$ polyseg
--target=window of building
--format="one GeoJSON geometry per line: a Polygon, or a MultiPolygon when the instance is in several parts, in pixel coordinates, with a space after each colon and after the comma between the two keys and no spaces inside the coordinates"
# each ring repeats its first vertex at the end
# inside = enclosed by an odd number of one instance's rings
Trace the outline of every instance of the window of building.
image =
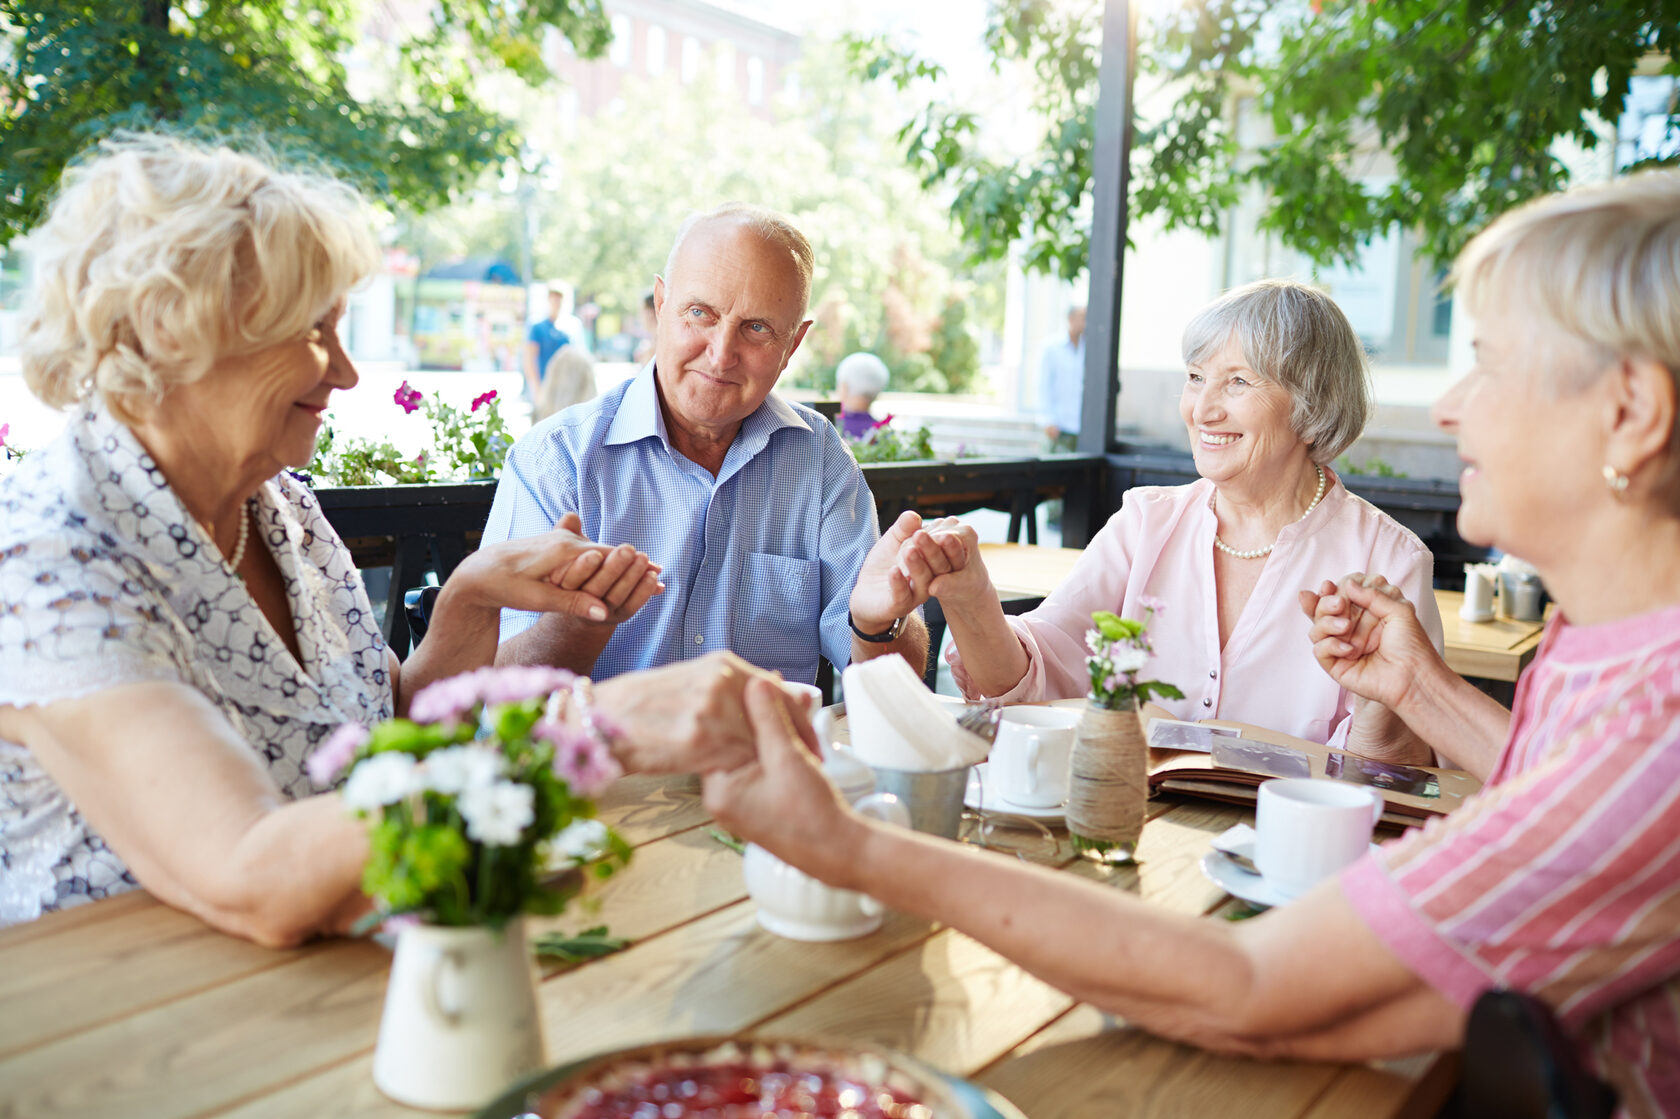
{"type": "Polygon", "coordinates": [[[750,56],[747,61],[747,99],[749,104],[758,105],[762,103],[764,98],[764,65],[762,59],[757,56],[750,56]]]}
{"type": "Polygon", "coordinates": [[[662,74],[665,66],[666,46],[666,32],[662,26],[652,25],[647,28],[646,45],[647,50],[646,69],[648,74],[654,76],[662,74]]]}
{"type": "Polygon", "coordinates": [[[628,16],[616,14],[611,17],[612,41],[609,50],[609,61],[614,65],[621,68],[628,68],[630,64],[631,46],[631,25],[628,16]]]}
{"type": "Polygon", "coordinates": [[[691,84],[698,78],[701,62],[702,47],[700,41],[692,36],[686,36],[682,39],[680,80],[685,84],[691,84]]]}
{"type": "Polygon", "coordinates": [[[716,68],[716,79],[719,86],[724,89],[737,89],[736,55],[732,44],[725,42],[718,42],[715,47],[714,59],[716,68]]]}
{"type": "Polygon", "coordinates": [[[1680,79],[1672,75],[1639,75],[1631,78],[1624,111],[1618,123],[1616,160],[1618,169],[1625,169],[1647,160],[1668,159],[1680,154],[1680,79]]]}

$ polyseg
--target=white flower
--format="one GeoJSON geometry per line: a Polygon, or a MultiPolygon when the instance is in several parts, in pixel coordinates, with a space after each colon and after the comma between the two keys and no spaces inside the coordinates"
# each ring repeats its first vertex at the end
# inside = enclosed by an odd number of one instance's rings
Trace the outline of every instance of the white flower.
{"type": "Polygon", "coordinates": [[[530,786],[512,782],[500,781],[492,784],[466,788],[459,797],[456,805],[467,826],[467,834],[470,839],[492,846],[511,846],[518,843],[522,832],[534,819],[534,791],[530,786]]]}
{"type": "Polygon", "coordinates": [[[443,794],[456,795],[470,788],[490,785],[501,775],[503,758],[499,751],[491,747],[463,745],[443,748],[428,755],[423,764],[426,787],[443,794]]]}
{"type": "Polygon", "coordinates": [[[552,842],[552,850],[578,863],[587,862],[599,856],[605,849],[608,832],[604,824],[594,819],[580,819],[573,822],[555,836],[552,842]]]}
{"type": "Polygon", "coordinates": [[[354,767],[343,789],[342,798],[348,807],[359,810],[369,810],[401,800],[419,789],[419,783],[415,760],[411,755],[394,751],[376,754],[363,760],[354,767]]]}
{"type": "Polygon", "coordinates": [[[1094,654],[1100,654],[1104,643],[1101,634],[1095,629],[1086,631],[1085,642],[1086,646],[1089,651],[1094,654]]]}
{"type": "Polygon", "coordinates": [[[1113,671],[1119,674],[1135,673],[1143,668],[1148,659],[1148,654],[1140,648],[1117,644],[1110,649],[1110,659],[1113,671]]]}

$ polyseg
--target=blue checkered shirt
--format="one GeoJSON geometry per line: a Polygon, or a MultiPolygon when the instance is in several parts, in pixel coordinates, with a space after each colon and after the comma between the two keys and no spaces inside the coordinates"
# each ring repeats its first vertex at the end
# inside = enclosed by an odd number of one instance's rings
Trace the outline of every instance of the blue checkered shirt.
{"type": "MultiPolygon", "coordinates": [[[[851,657],[848,600],[864,559],[880,534],[874,503],[862,473],[832,426],[815,412],[772,395],[744,421],[717,478],[672,448],[658,402],[651,363],[633,379],[592,401],[569,408],[537,425],[517,443],[506,462],[484,534],[485,544],[545,532],[568,510],[579,513],[585,534],[600,543],[632,543],[661,565],[666,589],[615,630],[593,669],[597,680],[727,649],[790,680],[814,682],[820,654],[842,668],[851,657]]],[[[499,634],[504,641],[535,624],[537,613],[504,610],[499,634]]]]}

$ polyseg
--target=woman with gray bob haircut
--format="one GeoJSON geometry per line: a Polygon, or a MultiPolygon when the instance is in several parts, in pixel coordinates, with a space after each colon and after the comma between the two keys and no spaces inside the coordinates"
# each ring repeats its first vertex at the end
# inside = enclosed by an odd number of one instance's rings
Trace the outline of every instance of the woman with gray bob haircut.
{"type": "Polygon", "coordinates": [[[1062,584],[1033,613],[1007,619],[986,572],[974,530],[950,520],[933,523],[906,542],[899,564],[922,597],[939,597],[955,643],[949,659],[964,695],[1010,703],[1078,697],[1088,688],[1085,636],[1097,609],[1139,619],[1158,608],[1149,675],[1180,687],[1185,698],[1161,702],[1177,718],[1238,720],[1357,752],[1390,753],[1409,732],[1379,704],[1361,701],[1317,669],[1296,595],[1353,571],[1384,570],[1417,606],[1431,640],[1440,648],[1443,634],[1432,594],[1433,556],[1411,532],[1344,488],[1328,464],[1361,433],[1372,406],[1365,355],[1345,315],[1326,294],[1300,283],[1271,280],[1236,288],[1197,314],[1183,333],[1186,374],[1180,406],[1200,480],[1184,487],[1134,487],[1062,584]]]}

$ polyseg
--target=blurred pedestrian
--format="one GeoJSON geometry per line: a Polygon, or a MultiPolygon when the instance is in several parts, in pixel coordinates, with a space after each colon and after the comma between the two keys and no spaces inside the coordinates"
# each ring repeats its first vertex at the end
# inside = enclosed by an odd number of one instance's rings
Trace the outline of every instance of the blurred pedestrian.
{"type": "Polygon", "coordinates": [[[863,439],[877,424],[869,409],[888,383],[891,374],[884,362],[874,354],[866,352],[855,352],[842,359],[836,370],[836,393],[841,404],[840,425],[843,436],[852,439],[863,439]]]}
{"type": "Polygon", "coordinates": [[[569,344],[560,348],[550,360],[536,394],[533,410],[533,424],[573,405],[593,399],[598,393],[592,358],[581,345],[569,344]]]}

